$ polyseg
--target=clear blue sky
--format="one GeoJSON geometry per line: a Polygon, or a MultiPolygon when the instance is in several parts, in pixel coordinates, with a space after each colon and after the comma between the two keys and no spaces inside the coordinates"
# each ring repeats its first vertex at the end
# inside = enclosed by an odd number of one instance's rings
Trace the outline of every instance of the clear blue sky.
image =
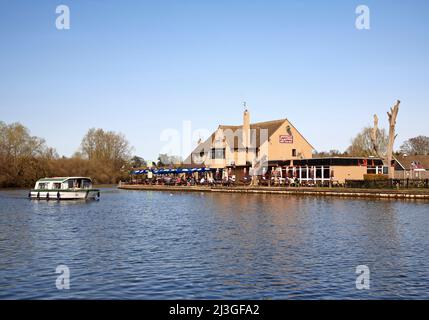
{"type": "Polygon", "coordinates": [[[33,135],[41,136],[62,155],[71,155],[79,146],[81,138],[91,126],[124,133],[135,148],[135,153],[146,158],[155,158],[160,149],[160,132],[167,127],[181,130],[183,120],[191,120],[193,128],[215,129],[218,124],[239,124],[242,120],[242,100],[247,101],[253,122],[287,117],[318,150],[344,149],[359,130],[372,122],[372,113],[378,113],[381,125],[386,126],[388,108],[399,98],[402,102],[397,124],[398,145],[404,140],[420,134],[429,135],[428,123],[429,115],[429,1],[359,0],[318,1],[216,0],[127,1],[97,0],[66,1],[0,0],[0,120],[7,122],[19,121],[28,127],[33,135]],[[71,12],[71,30],[59,31],[55,28],[55,7],[60,4],[69,5],[71,12]],[[371,10],[371,29],[360,31],[355,28],[355,7],[365,3],[371,10]]]}

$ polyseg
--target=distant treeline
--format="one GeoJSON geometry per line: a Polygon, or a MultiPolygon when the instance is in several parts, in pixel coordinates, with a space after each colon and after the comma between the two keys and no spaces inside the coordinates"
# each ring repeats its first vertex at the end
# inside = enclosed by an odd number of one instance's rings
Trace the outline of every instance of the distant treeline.
{"type": "Polygon", "coordinates": [[[31,136],[28,129],[19,123],[7,124],[0,121],[0,187],[31,187],[39,178],[55,176],[87,176],[92,177],[95,183],[103,184],[116,183],[127,176],[131,165],[129,161],[131,152],[131,148],[125,137],[121,134],[100,129],[90,129],[82,140],[80,149],[71,158],[59,157],[56,150],[46,145],[45,141],[38,137],[31,136]]]}
{"type": "MultiPolygon", "coordinates": [[[[127,178],[132,168],[140,168],[148,165],[143,158],[137,156],[131,157],[132,149],[124,135],[114,132],[101,129],[90,129],[82,139],[80,148],[71,158],[59,157],[55,149],[48,146],[42,138],[31,136],[28,129],[20,123],[7,124],[0,121],[0,187],[31,187],[39,178],[57,176],[87,176],[93,178],[94,182],[100,184],[107,184],[116,183],[120,180],[127,178]]],[[[371,141],[371,127],[365,128],[352,139],[351,144],[344,152],[333,150],[326,152],[318,152],[313,155],[323,157],[330,156],[366,156],[375,155],[371,141]]],[[[411,154],[429,155],[429,136],[418,136],[405,141],[397,152],[411,154]]],[[[160,154],[157,162],[152,165],[162,166],[179,165],[181,161],[180,157],[163,154],[160,154]]],[[[377,149],[383,152],[387,145],[387,136],[383,128],[378,135],[379,139],[377,149]]]]}
{"type": "MultiPolygon", "coordinates": [[[[366,157],[371,156],[375,156],[373,144],[371,140],[372,127],[365,127],[351,140],[351,144],[346,150],[342,152],[338,150],[322,151],[316,152],[312,155],[315,157],[346,156],[366,157]]],[[[429,155],[429,136],[420,135],[419,136],[413,137],[403,142],[399,149],[394,153],[397,155],[403,154],[414,155],[429,155]]],[[[376,147],[383,155],[386,151],[388,142],[388,135],[384,129],[377,129],[377,136],[376,147]]]]}

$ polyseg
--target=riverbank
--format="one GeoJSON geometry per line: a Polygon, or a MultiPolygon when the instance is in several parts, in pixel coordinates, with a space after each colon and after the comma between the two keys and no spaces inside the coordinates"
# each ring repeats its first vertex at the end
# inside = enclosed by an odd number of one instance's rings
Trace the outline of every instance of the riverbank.
{"type": "Polygon", "coordinates": [[[275,187],[266,187],[260,186],[256,187],[244,186],[229,187],[189,186],[175,186],[153,185],[119,185],[118,189],[129,190],[156,191],[183,192],[211,192],[234,193],[274,194],[295,195],[327,196],[346,197],[379,198],[404,199],[418,199],[429,200],[429,189],[411,189],[403,190],[381,189],[363,189],[341,188],[326,188],[294,187],[287,188],[275,187]]]}

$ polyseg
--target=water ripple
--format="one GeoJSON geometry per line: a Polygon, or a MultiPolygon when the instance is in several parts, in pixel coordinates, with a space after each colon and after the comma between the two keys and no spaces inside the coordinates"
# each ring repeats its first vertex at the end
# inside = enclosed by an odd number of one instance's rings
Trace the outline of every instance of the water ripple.
{"type": "Polygon", "coordinates": [[[100,202],[61,202],[29,201],[25,199],[26,191],[0,191],[0,299],[344,299],[381,298],[390,299],[405,298],[416,299],[429,298],[428,256],[429,240],[429,219],[427,203],[417,202],[266,195],[192,193],[132,192],[105,189],[100,202]],[[371,269],[371,289],[366,291],[356,290],[355,267],[364,264],[371,269]],[[70,268],[70,290],[57,290],[55,268],[63,263],[70,268]]]}

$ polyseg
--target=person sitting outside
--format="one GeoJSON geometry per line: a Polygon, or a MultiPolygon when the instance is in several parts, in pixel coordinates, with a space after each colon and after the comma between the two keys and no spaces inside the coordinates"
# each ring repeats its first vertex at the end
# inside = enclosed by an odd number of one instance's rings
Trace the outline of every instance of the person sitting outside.
{"type": "Polygon", "coordinates": [[[295,179],[293,176],[292,178],[288,178],[289,182],[289,186],[295,187],[296,185],[295,179]]]}
{"type": "Polygon", "coordinates": [[[207,181],[210,186],[213,186],[214,182],[213,178],[212,177],[208,177],[207,181]]]}

